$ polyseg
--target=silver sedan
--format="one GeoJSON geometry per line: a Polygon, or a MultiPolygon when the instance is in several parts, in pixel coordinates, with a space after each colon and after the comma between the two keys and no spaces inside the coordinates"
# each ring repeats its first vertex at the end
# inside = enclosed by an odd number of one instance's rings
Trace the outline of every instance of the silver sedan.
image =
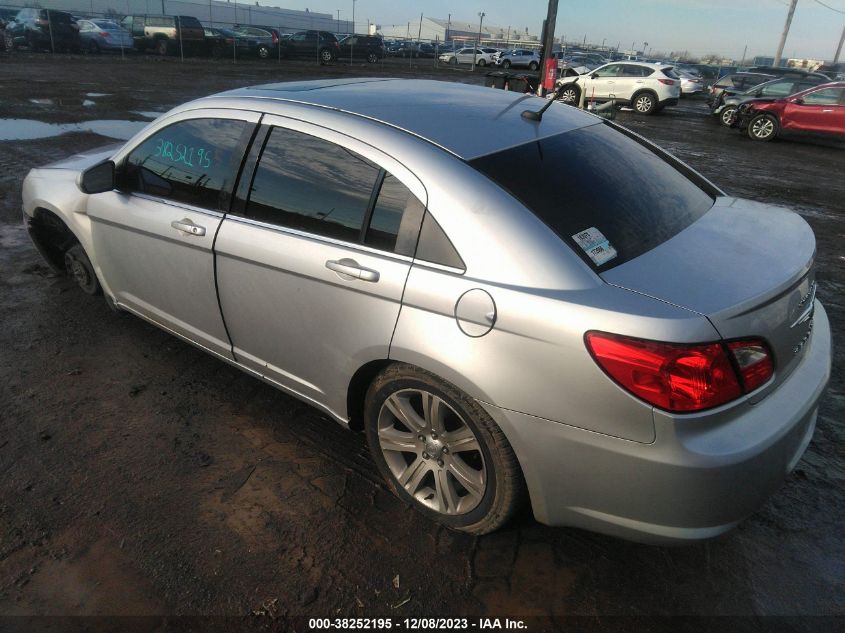
{"type": "Polygon", "coordinates": [[[232,91],[183,104],[158,119],[123,146],[72,157],[30,172],[23,184],[24,220],[37,247],[56,270],[71,274],[86,293],[103,293],[109,306],[138,316],[322,410],[343,425],[365,432],[376,465],[397,496],[427,516],[455,529],[481,534],[501,526],[522,502],[530,502],[535,518],[550,525],[569,525],[650,542],[690,542],[723,533],[761,505],[796,464],[813,435],[817,406],[830,375],[831,338],[825,310],[815,297],[813,232],[798,214],[726,195],[687,166],[631,132],[576,109],[539,98],[455,83],[385,79],[353,79],[268,85],[232,91]]]}

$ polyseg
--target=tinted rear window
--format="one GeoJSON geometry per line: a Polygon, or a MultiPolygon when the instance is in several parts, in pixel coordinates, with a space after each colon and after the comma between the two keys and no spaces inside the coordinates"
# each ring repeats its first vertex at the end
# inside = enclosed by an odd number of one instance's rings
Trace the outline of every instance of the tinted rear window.
{"type": "Polygon", "coordinates": [[[532,142],[473,160],[469,163],[507,190],[532,211],[594,268],[604,271],[649,251],[689,226],[712,206],[714,198],[686,175],[649,147],[606,124],[598,124],[532,142]],[[590,229],[593,236],[600,233],[617,254],[599,265],[578,244],[575,238],[590,229]]]}

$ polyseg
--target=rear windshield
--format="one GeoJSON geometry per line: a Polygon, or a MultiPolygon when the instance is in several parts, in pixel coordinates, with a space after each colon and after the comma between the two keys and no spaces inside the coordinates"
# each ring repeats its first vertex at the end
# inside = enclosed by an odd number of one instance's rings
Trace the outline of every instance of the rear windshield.
{"type": "Polygon", "coordinates": [[[692,224],[712,206],[716,192],[705,191],[706,182],[697,183],[677,166],[642,142],[605,124],[597,124],[535,141],[470,161],[471,165],[507,190],[536,215],[594,269],[606,271],[654,248],[692,224]]]}

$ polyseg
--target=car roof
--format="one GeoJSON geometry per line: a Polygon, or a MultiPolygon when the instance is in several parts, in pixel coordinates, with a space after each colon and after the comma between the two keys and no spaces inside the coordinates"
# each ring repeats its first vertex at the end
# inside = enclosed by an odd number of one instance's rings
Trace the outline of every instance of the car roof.
{"type": "Polygon", "coordinates": [[[384,78],[355,78],[322,80],[269,84],[232,90],[193,102],[190,107],[196,107],[205,100],[234,99],[240,102],[231,106],[274,111],[286,103],[311,106],[360,117],[396,128],[434,144],[465,160],[469,160],[542,138],[599,123],[597,117],[562,104],[552,104],[540,123],[521,118],[522,110],[538,110],[547,102],[531,95],[452,82],[428,80],[384,78]]]}

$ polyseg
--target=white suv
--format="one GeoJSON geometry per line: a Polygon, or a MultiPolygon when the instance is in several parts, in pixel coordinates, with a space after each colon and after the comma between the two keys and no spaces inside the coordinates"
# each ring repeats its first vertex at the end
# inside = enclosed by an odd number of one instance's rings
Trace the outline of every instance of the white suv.
{"type": "Polygon", "coordinates": [[[677,105],[681,91],[680,77],[674,72],[671,66],[649,63],[624,61],[606,64],[588,73],[575,77],[566,77],[558,80],[558,86],[562,88],[559,99],[566,103],[577,105],[583,91],[586,100],[607,101],[614,99],[620,104],[632,106],[635,111],[641,114],[653,114],[668,105],[677,105]]]}
{"type": "Polygon", "coordinates": [[[452,52],[448,52],[440,55],[439,60],[443,62],[453,64],[472,64],[474,56],[476,65],[484,67],[493,63],[493,53],[488,53],[479,48],[468,47],[452,52]]]}

